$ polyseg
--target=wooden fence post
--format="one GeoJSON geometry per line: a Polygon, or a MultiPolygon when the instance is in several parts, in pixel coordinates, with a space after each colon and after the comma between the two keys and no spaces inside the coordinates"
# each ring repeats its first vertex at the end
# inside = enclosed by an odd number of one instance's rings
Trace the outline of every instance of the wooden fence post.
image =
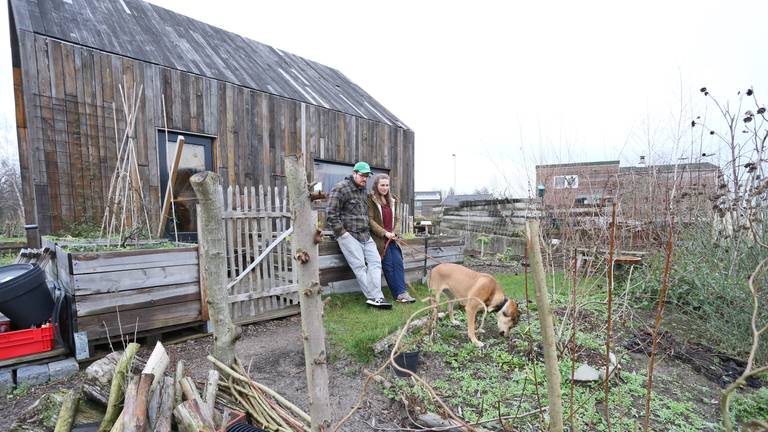
{"type": "Polygon", "coordinates": [[[547,378],[547,394],[549,402],[550,432],[563,432],[563,423],[561,389],[561,379],[558,365],[556,341],[554,333],[553,319],[547,296],[546,278],[539,241],[540,235],[538,220],[526,221],[526,226],[528,237],[528,254],[535,283],[535,289],[537,308],[541,325],[541,331],[543,339],[543,346],[545,365],[545,371],[547,378]]]}
{"type": "Polygon", "coordinates": [[[214,339],[213,356],[226,365],[231,366],[235,359],[235,342],[239,336],[239,332],[232,322],[228,298],[227,285],[226,248],[223,215],[223,198],[219,174],[211,172],[202,172],[194,175],[189,179],[198,199],[200,212],[197,216],[200,221],[200,230],[198,234],[199,264],[202,273],[207,274],[207,280],[209,313],[214,329],[214,339]]]}
{"type": "Polygon", "coordinates": [[[285,157],[285,164],[292,217],[293,234],[292,239],[292,255],[297,267],[298,287],[302,324],[307,381],[310,401],[311,432],[319,432],[330,428],[330,410],[324,324],[323,319],[323,303],[321,297],[321,286],[319,280],[319,255],[318,246],[315,239],[317,219],[312,210],[306,174],[304,156],[293,156],[285,157]]]}

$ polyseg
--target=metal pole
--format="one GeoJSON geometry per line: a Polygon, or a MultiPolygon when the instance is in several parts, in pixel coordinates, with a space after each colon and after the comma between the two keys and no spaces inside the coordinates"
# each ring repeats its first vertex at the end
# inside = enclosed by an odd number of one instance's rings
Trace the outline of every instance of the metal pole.
{"type": "Polygon", "coordinates": [[[457,194],[456,187],[456,173],[457,175],[456,166],[456,154],[454,153],[452,154],[454,165],[454,175],[453,190],[453,194],[455,195],[457,194]]]}

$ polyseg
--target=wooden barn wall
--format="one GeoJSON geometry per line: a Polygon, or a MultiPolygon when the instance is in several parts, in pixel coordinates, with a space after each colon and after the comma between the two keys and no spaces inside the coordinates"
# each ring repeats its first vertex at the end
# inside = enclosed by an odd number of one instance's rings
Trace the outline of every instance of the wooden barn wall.
{"type": "Polygon", "coordinates": [[[121,136],[125,128],[120,89],[123,84],[129,97],[143,85],[136,130],[137,156],[141,178],[154,221],[158,221],[161,195],[156,133],[166,118],[168,129],[214,137],[214,158],[217,170],[228,184],[284,186],[283,156],[306,150],[309,154],[307,170],[312,177],[313,158],[348,163],[366,159],[374,167],[392,170],[394,191],[412,205],[414,188],[414,135],[412,131],[218,81],[81,47],[22,31],[18,38],[20,66],[14,69],[18,114],[17,127],[28,223],[38,223],[42,234],[55,232],[74,222],[100,222],[116,158],[116,139],[113,103],[117,112],[117,135],[121,136]]]}

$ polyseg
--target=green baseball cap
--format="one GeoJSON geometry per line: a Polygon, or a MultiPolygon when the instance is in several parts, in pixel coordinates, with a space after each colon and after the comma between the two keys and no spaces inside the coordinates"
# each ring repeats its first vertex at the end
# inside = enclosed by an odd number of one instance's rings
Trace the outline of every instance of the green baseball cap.
{"type": "Polygon", "coordinates": [[[363,161],[359,161],[361,162],[358,162],[354,165],[353,170],[362,174],[370,174],[371,170],[369,164],[363,161]]]}

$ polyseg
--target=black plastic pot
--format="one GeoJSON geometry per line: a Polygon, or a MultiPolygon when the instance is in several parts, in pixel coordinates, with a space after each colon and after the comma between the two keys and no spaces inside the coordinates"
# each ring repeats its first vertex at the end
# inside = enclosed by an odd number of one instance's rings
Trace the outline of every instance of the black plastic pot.
{"type": "Polygon", "coordinates": [[[50,319],[54,308],[54,302],[46,282],[45,273],[35,264],[14,264],[0,267],[0,313],[10,318],[13,329],[25,329],[43,324],[50,319]]]}
{"type": "Polygon", "coordinates": [[[243,423],[234,424],[229,426],[226,430],[226,432],[268,432],[263,429],[259,428],[243,423]]]}
{"type": "MultiPolygon", "coordinates": [[[[420,351],[415,351],[411,352],[402,352],[394,357],[394,361],[397,366],[415,373],[417,372],[417,368],[419,356],[420,351]]],[[[408,372],[400,370],[394,367],[392,367],[393,370],[398,377],[407,377],[411,376],[408,372]]]]}

